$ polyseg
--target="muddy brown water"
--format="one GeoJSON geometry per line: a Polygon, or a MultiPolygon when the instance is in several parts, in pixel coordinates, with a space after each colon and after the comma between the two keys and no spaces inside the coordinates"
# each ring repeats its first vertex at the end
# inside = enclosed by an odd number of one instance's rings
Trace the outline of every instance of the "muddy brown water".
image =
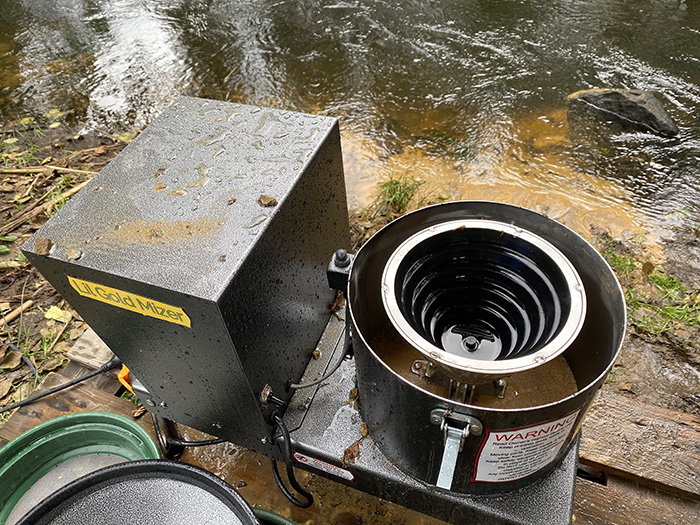
{"type": "MultiPolygon", "coordinates": [[[[315,502],[309,509],[301,509],[290,504],[275,484],[269,458],[229,443],[224,443],[215,446],[187,449],[181,460],[202,467],[223,479],[238,490],[249,504],[275,512],[302,525],[367,525],[376,524],[399,525],[447,525],[443,521],[399,506],[308,472],[295,470],[299,483],[313,494],[315,502]]],[[[206,438],[206,434],[188,428],[184,433],[187,439],[194,440],[206,438]]]]}
{"type": "MultiPolygon", "coordinates": [[[[558,401],[576,393],[578,388],[571,369],[562,355],[553,360],[529,370],[513,374],[507,378],[507,387],[503,398],[499,398],[486,391],[492,390],[491,385],[477,386],[471,405],[499,409],[513,409],[534,407],[558,401]]],[[[395,373],[421,389],[443,397],[448,396],[449,380],[440,373],[428,378],[411,372],[411,364],[416,360],[425,360],[423,356],[398,334],[391,324],[387,324],[372,341],[372,348],[377,354],[395,373]]]]}
{"type": "MultiPolygon", "coordinates": [[[[407,173],[429,181],[429,188],[449,198],[486,199],[519,204],[547,214],[587,235],[591,224],[605,225],[614,235],[635,238],[652,234],[651,244],[697,224],[700,213],[700,180],[697,176],[700,148],[700,5],[682,0],[641,0],[629,3],[606,0],[521,0],[405,2],[396,5],[369,0],[347,2],[272,0],[208,2],[189,0],[120,1],[90,0],[5,0],[0,3],[0,117],[5,123],[56,109],[66,113],[65,119],[108,132],[145,126],[180,94],[193,95],[335,116],[342,124],[350,204],[365,204],[373,198],[377,181],[407,173]],[[591,146],[569,141],[564,107],[566,96],[581,89],[607,87],[637,88],[655,91],[682,131],[676,139],[666,139],[642,134],[614,136],[608,143],[591,146]]],[[[700,270],[697,247],[688,263],[700,270]]]]}

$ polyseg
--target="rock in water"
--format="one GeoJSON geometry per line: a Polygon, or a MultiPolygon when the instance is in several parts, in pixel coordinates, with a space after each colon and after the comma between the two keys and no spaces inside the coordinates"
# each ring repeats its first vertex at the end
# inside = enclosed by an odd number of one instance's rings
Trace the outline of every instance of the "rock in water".
{"type": "Polygon", "coordinates": [[[650,132],[664,136],[676,136],[680,131],[659,100],[653,93],[639,90],[615,89],[593,89],[579,91],[570,95],[567,99],[568,118],[570,127],[574,132],[579,131],[584,127],[589,128],[591,124],[604,122],[610,124],[613,131],[633,131],[650,132]]]}

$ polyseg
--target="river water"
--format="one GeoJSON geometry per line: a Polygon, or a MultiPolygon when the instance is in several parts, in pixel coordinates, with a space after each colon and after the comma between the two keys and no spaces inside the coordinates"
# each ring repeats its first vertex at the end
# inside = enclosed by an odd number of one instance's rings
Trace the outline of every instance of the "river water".
{"type": "Polygon", "coordinates": [[[407,173],[428,181],[425,190],[451,198],[500,200],[530,207],[560,220],[587,235],[592,224],[609,229],[615,236],[668,238],[681,229],[697,231],[700,218],[700,4],[689,0],[465,0],[387,2],[378,0],[329,1],[305,0],[5,0],[0,3],[0,117],[5,123],[54,108],[68,112],[68,119],[108,132],[144,126],[180,94],[277,107],[338,117],[341,123],[350,204],[367,204],[375,194],[377,181],[407,173]],[[573,143],[567,137],[565,96],[582,88],[636,88],[655,91],[681,130],[678,138],[666,139],[644,134],[615,136],[604,147],[573,143]]]}

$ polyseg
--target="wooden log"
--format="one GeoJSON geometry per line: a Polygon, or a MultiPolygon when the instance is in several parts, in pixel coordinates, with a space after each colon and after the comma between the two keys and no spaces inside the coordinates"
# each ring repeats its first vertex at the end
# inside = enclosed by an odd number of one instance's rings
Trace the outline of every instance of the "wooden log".
{"type": "MultiPolygon", "coordinates": [[[[64,414],[87,411],[104,411],[122,415],[130,418],[136,407],[133,403],[83,384],[79,384],[46,397],[17,410],[0,430],[0,447],[29,429],[45,421],[64,414]]],[[[38,391],[43,391],[64,383],[70,380],[59,373],[50,373],[45,379],[38,391]]],[[[143,416],[136,421],[155,438],[151,418],[143,416]]]]}
{"type": "MultiPolygon", "coordinates": [[[[118,368],[98,375],[84,381],[84,384],[112,395],[116,395],[122,390],[122,386],[117,377],[120,369],[118,368]]],[[[71,361],[59,372],[68,379],[76,379],[94,370],[71,361]]]]}
{"type": "Polygon", "coordinates": [[[0,328],[1,328],[8,324],[28,309],[34,304],[32,300],[28,300],[6,315],[0,318],[0,328]]]}
{"type": "MultiPolygon", "coordinates": [[[[92,329],[88,328],[75,343],[67,353],[70,362],[61,373],[66,376],[75,379],[106,364],[114,355],[110,349],[92,329]]],[[[117,377],[121,367],[91,378],[85,382],[93,387],[115,395],[121,390],[122,386],[117,377]]]]}
{"type": "Polygon", "coordinates": [[[584,422],[580,450],[580,463],[656,488],[692,498],[700,498],[700,418],[690,414],[682,413],[639,402],[619,394],[604,391],[600,391],[584,422]]]}
{"type": "Polygon", "coordinates": [[[576,483],[574,519],[574,525],[632,525],[655,524],[693,525],[700,523],[700,502],[694,501],[655,490],[624,479],[611,476],[605,485],[578,478],[576,483]]]}
{"type": "Polygon", "coordinates": [[[109,348],[95,332],[89,327],[75,343],[72,348],[68,351],[67,356],[71,361],[92,370],[96,369],[106,363],[112,358],[113,354],[109,348]]]}

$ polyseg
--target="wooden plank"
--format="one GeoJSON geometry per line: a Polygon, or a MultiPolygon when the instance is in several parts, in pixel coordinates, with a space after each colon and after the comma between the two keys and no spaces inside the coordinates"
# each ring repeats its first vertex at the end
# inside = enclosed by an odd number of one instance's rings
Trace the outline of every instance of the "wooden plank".
{"type": "Polygon", "coordinates": [[[608,480],[607,486],[583,479],[577,477],[574,507],[574,525],[633,525],[656,524],[694,525],[700,522],[700,504],[697,499],[695,501],[657,491],[648,487],[641,486],[631,481],[612,476],[608,480]]]}
{"type": "MultiPolygon", "coordinates": [[[[115,395],[123,388],[117,378],[120,368],[117,368],[93,377],[83,383],[96,389],[104,391],[111,395],[115,395]]],[[[94,370],[92,370],[71,361],[60,371],[60,374],[70,379],[76,379],[94,370]]]]}
{"type": "MultiPolygon", "coordinates": [[[[54,394],[21,408],[11,416],[7,422],[0,430],[0,447],[29,429],[43,422],[58,416],[70,413],[88,411],[106,411],[132,418],[132,413],[137,406],[130,402],[83,384],[79,384],[54,394]]],[[[46,390],[69,381],[66,377],[56,373],[49,373],[39,390],[46,390]]],[[[135,420],[155,438],[151,420],[147,414],[135,420]]]]}
{"type": "Polygon", "coordinates": [[[68,351],[67,356],[71,361],[92,370],[96,369],[106,363],[112,358],[113,354],[109,348],[91,328],[88,328],[75,343],[72,348],[68,351]]]}
{"type": "Polygon", "coordinates": [[[584,422],[580,450],[580,463],[593,466],[607,472],[663,490],[694,498],[700,498],[700,418],[694,416],[639,402],[619,394],[600,391],[584,422]]]}

